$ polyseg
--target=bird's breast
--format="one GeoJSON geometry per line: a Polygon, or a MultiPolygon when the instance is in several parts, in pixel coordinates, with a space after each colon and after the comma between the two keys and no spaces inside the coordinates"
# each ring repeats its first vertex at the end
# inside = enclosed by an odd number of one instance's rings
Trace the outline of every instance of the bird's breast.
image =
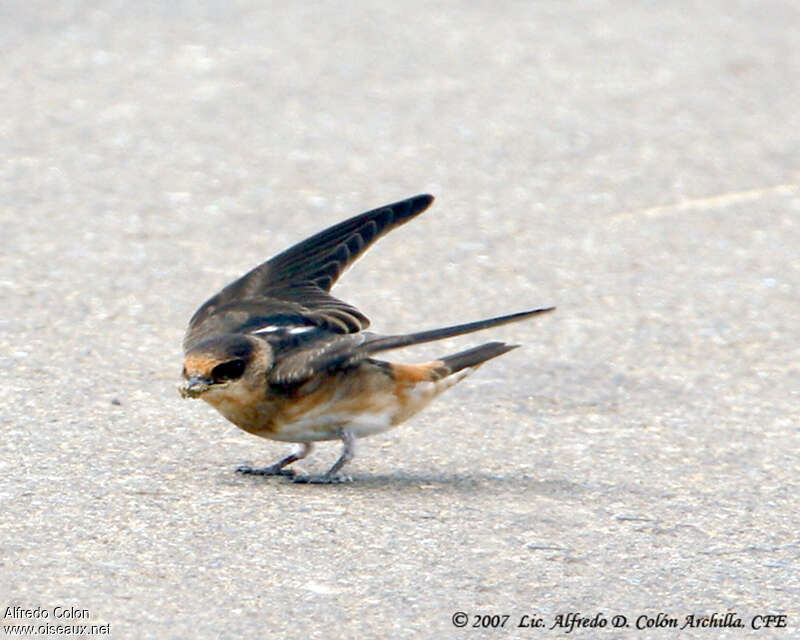
{"type": "Polygon", "coordinates": [[[240,385],[233,384],[221,389],[211,389],[201,397],[216,409],[228,420],[245,431],[259,435],[270,429],[280,404],[277,399],[269,396],[262,387],[250,388],[240,385]]]}

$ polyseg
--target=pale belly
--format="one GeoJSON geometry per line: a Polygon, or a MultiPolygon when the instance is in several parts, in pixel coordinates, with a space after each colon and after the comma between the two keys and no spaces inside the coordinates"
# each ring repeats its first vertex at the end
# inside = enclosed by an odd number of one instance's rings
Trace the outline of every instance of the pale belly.
{"type": "Polygon", "coordinates": [[[330,411],[320,415],[308,416],[287,423],[283,423],[277,431],[258,433],[257,434],[274,440],[290,442],[307,442],[339,439],[341,430],[349,430],[357,439],[380,433],[400,424],[396,420],[397,408],[387,408],[382,411],[372,411],[359,413],[330,411]]]}

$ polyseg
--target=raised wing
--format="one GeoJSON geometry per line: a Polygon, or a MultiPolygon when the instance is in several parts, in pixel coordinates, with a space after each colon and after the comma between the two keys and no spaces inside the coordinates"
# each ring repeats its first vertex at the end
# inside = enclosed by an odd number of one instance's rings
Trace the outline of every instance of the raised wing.
{"type": "Polygon", "coordinates": [[[421,195],[360,214],[318,233],[275,256],[228,285],[199,308],[190,321],[184,340],[184,350],[188,350],[201,341],[218,333],[253,332],[265,327],[318,327],[334,333],[343,334],[358,332],[369,326],[369,319],[351,305],[330,295],[330,289],[343,272],[379,238],[427,209],[433,200],[431,195],[421,195]]]}

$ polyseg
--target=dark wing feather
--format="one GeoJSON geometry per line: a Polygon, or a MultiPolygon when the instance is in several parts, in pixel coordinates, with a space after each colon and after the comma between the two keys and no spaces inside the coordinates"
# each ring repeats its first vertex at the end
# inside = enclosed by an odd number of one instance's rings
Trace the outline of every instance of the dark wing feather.
{"type": "Polygon", "coordinates": [[[429,195],[421,195],[369,211],[344,221],[310,237],[273,257],[230,284],[202,305],[191,318],[184,340],[184,349],[188,350],[201,341],[216,334],[240,332],[270,324],[291,324],[295,326],[317,326],[336,333],[351,333],[360,331],[369,326],[369,319],[351,305],[329,294],[330,289],[343,272],[379,238],[424,211],[434,199],[429,195]]]}
{"type": "Polygon", "coordinates": [[[276,357],[276,361],[269,374],[268,380],[271,385],[288,387],[304,382],[318,373],[332,369],[344,362],[351,360],[350,356],[371,336],[367,331],[353,334],[329,334],[304,347],[284,350],[285,356],[281,357],[280,351],[276,357]]]}
{"type": "Polygon", "coordinates": [[[374,353],[452,337],[527,319],[532,316],[553,311],[553,307],[525,311],[464,324],[409,334],[386,336],[367,333],[348,335],[331,336],[306,348],[289,351],[284,358],[278,360],[270,373],[269,379],[272,384],[289,385],[299,383],[322,371],[347,367],[370,357],[374,353]]]}

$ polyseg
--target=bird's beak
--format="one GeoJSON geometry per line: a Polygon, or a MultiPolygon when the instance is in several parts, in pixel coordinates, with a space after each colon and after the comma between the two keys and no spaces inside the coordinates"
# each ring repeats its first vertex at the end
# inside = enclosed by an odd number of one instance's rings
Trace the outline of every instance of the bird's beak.
{"type": "Polygon", "coordinates": [[[187,380],[178,387],[179,392],[183,398],[196,398],[209,389],[211,381],[195,375],[187,380]]]}

